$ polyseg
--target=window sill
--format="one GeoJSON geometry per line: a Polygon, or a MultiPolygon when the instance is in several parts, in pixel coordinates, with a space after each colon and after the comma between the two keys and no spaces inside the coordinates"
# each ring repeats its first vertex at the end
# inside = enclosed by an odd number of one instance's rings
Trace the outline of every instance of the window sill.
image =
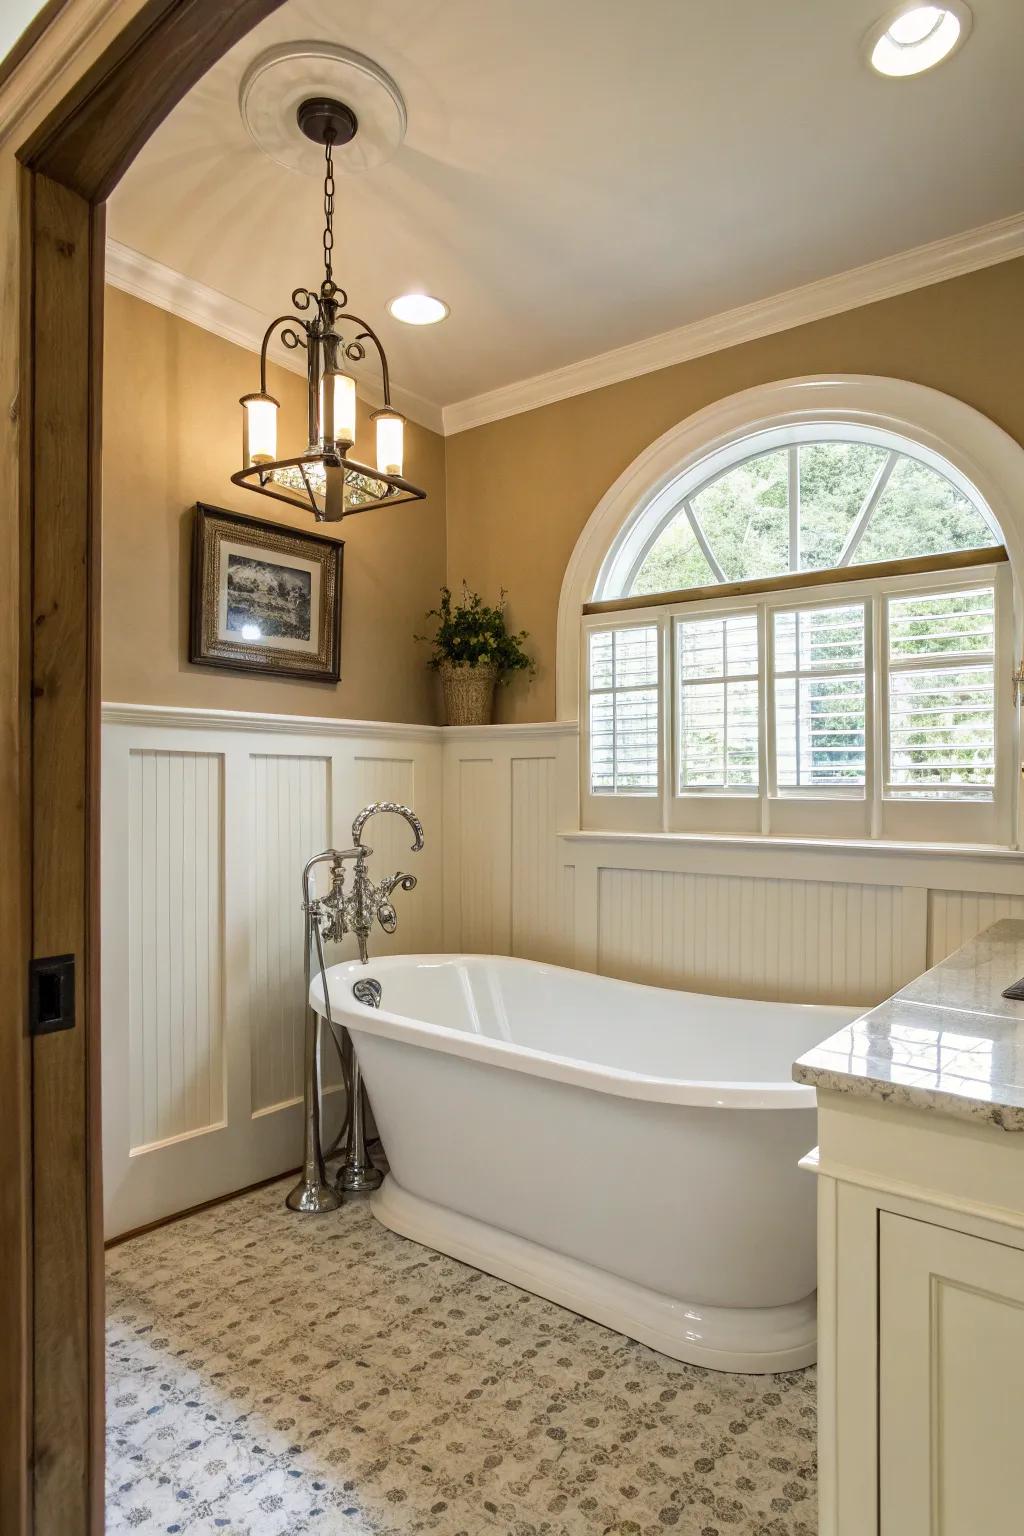
{"type": "Polygon", "coordinates": [[[795,837],[790,835],[627,831],[585,829],[558,832],[559,839],[571,843],[660,845],[686,847],[725,847],[766,851],[772,849],[913,856],[1020,860],[1024,855],[1020,850],[1001,845],[933,842],[879,839],[795,837]]]}

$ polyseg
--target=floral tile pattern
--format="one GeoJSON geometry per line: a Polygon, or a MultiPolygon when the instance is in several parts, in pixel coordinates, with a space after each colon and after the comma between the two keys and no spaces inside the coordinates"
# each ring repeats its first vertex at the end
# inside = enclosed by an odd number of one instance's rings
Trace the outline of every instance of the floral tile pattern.
{"type": "Polygon", "coordinates": [[[282,1183],[132,1240],[108,1253],[108,1531],[233,1536],[591,1536],[815,1536],[815,1387],[813,1370],[769,1377],[731,1376],[681,1365],[567,1311],[386,1231],[358,1201],[322,1218],[302,1217],[285,1210],[282,1183]]]}

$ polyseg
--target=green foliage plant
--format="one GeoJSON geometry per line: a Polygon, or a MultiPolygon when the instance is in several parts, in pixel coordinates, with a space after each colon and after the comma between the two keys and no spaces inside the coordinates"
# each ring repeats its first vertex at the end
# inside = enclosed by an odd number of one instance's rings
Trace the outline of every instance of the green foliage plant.
{"type": "Polygon", "coordinates": [[[536,669],[533,662],[522,646],[528,636],[527,631],[511,632],[506,623],[505,608],[507,593],[501,588],[498,606],[490,606],[463,581],[461,600],[456,601],[450,588],[442,586],[439,606],[428,611],[426,617],[438,621],[434,636],[415,635],[415,639],[428,642],[432,650],[427,665],[436,671],[445,663],[474,667],[493,667],[500,682],[508,684],[512,673],[526,671],[531,677],[536,669]]]}

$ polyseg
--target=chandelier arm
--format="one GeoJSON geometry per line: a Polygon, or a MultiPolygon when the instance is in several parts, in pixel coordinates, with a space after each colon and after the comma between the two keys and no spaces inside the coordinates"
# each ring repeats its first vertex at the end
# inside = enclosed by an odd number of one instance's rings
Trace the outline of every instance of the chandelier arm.
{"type": "Polygon", "coordinates": [[[304,467],[316,461],[323,462],[329,458],[333,467],[388,487],[387,494],[366,503],[346,506],[345,517],[387,505],[392,506],[426,498],[427,492],[403,477],[382,473],[372,467],[346,457],[305,454],[277,461],[272,465],[252,465],[235,472],[229,479],[237,486],[284,501],[293,506],[306,507],[306,501],[298,494],[285,487],[271,488],[272,483],[268,477],[271,471],[293,467],[297,468],[310,496],[317,521],[322,520],[320,511],[316,504],[304,467]]]}
{"type": "Polygon", "coordinates": [[[285,314],[277,317],[270,323],[265,332],[260,349],[260,389],[263,394],[267,394],[267,356],[269,343],[273,334],[277,327],[285,324],[296,326],[302,331],[309,332],[309,324],[294,314],[285,314]]]}
{"type": "Polygon", "coordinates": [[[346,520],[361,513],[387,508],[391,508],[417,500],[425,499],[425,493],[418,491],[414,494],[409,492],[400,491],[395,495],[356,505],[346,505],[344,516],[346,520]]]}
{"type": "Polygon", "coordinates": [[[270,483],[253,483],[251,470],[240,470],[230,476],[231,482],[239,487],[283,502],[293,507],[308,511],[308,499],[292,493],[285,489],[272,489],[270,483]]]}
{"type": "Polygon", "coordinates": [[[298,466],[304,484],[311,509],[316,520],[320,519],[321,514],[316,502],[314,494],[304,463],[300,462],[298,466]]]}
{"type": "Polygon", "coordinates": [[[365,338],[373,341],[378,353],[382,370],[384,400],[386,406],[390,407],[391,403],[390,394],[390,381],[388,361],[382,343],[373,329],[363,318],[351,312],[343,311],[335,316],[335,324],[347,320],[355,323],[363,328],[356,337],[356,341],[361,341],[365,338]]]}
{"type": "Polygon", "coordinates": [[[312,306],[316,306],[319,316],[323,320],[323,300],[325,296],[323,291],[325,287],[330,291],[325,295],[342,308],[348,301],[347,293],[331,279],[330,283],[325,279],[319,293],[304,287],[298,287],[292,292],[291,299],[296,308],[307,310],[312,306]]]}

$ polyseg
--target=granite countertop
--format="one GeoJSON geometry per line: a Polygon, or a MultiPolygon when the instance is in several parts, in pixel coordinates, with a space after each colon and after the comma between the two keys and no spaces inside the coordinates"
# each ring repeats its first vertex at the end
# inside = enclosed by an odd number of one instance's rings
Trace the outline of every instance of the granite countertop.
{"type": "Polygon", "coordinates": [[[880,1101],[988,1123],[1007,1131],[1024,1133],[1024,1002],[1003,998],[1002,989],[1024,976],[1024,920],[1008,919],[997,922],[945,960],[802,1056],[793,1066],[793,1080],[822,1089],[870,1097],[880,1101]]]}

